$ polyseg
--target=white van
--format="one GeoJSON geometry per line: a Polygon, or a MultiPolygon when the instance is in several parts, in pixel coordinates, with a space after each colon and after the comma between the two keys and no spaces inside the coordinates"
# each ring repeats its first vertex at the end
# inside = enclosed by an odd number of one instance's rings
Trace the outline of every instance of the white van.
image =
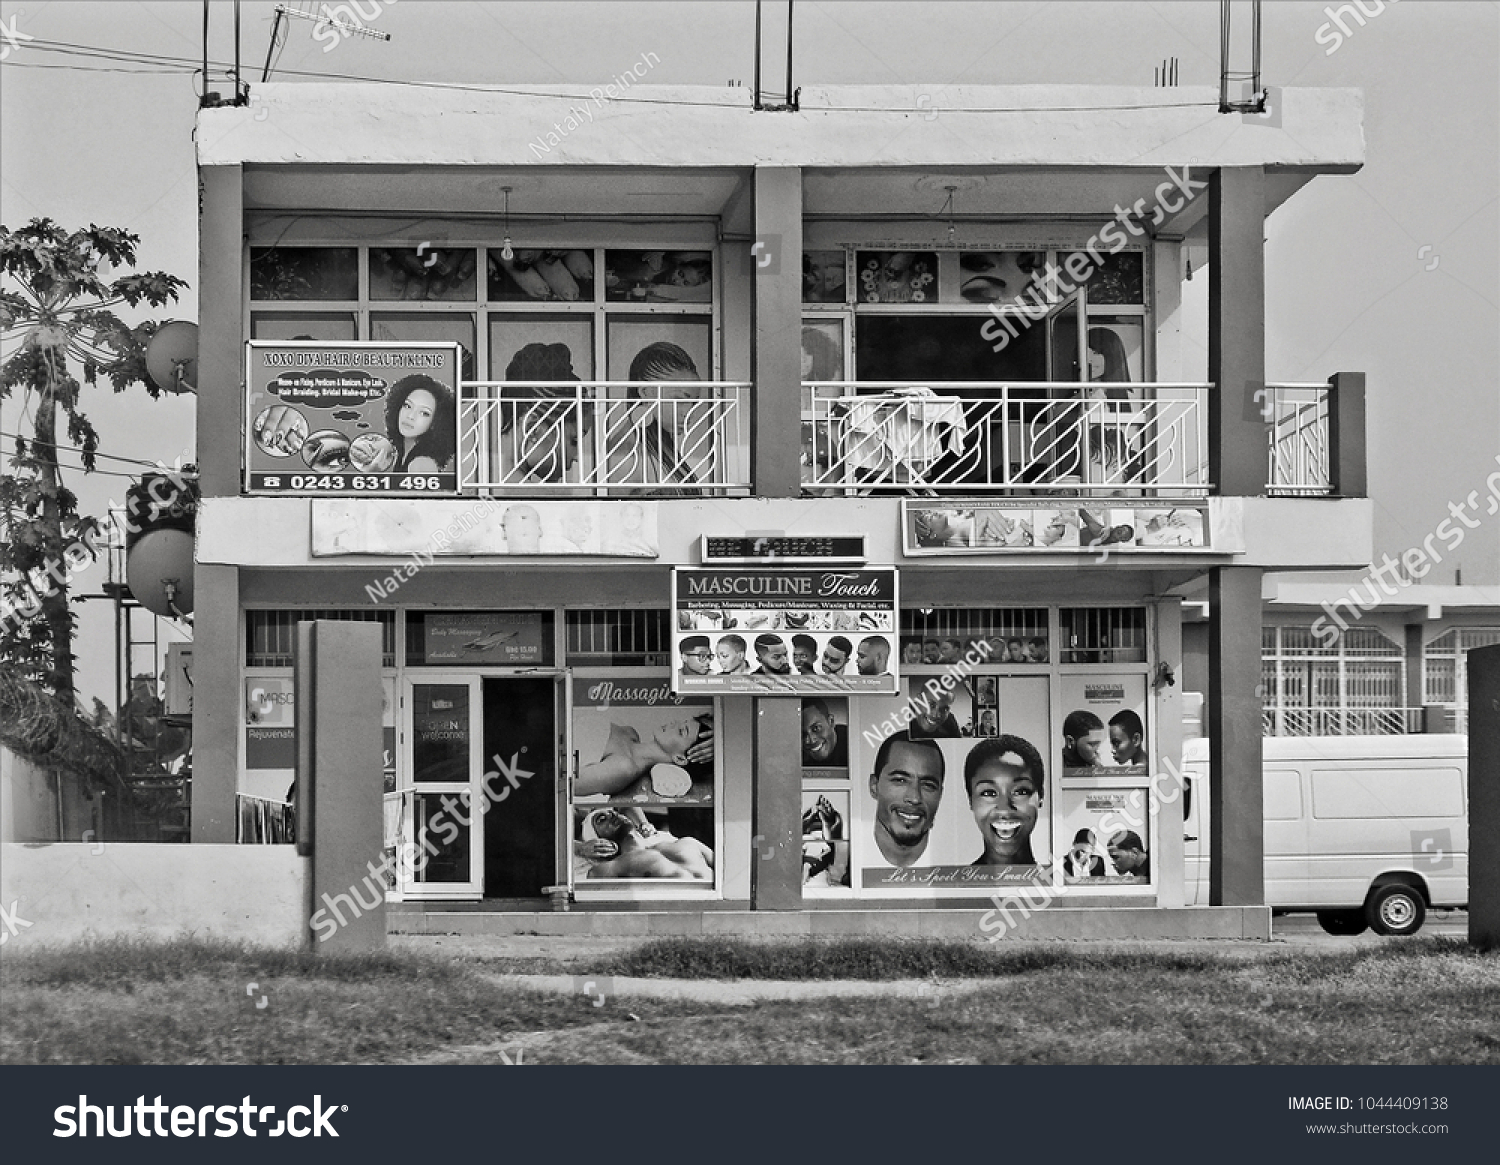
{"type": "MultiPolygon", "coordinates": [[[[1384,935],[1411,935],[1420,929],[1428,908],[1467,908],[1468,896],[1467,736],[1433,734],[1323,737],[1268,737],[1264,739],[1265,901],[1275,912],[1315,911],[1322,927],[1331,934],[1354,935],[1369,927],[1384,935]]],[[[1190,905],[1208,903],[1208,740],[1200,738],[1184,742],[1184,775],[1191,783],[1185,814],[1186,891],[1190,905]]]]}

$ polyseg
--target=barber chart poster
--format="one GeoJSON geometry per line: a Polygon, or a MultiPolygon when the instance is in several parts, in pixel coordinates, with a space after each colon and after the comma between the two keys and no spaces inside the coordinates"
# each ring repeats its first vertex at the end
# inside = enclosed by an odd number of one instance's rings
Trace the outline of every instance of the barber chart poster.
{"type": "Polygon", "coordinates": [[[770,694],[803,695],[893,694],[898,690],[897,621],[897,573],[893,568],[801,569],[718,568],[673,571],[673,690],[686,694],[770,694]]]}

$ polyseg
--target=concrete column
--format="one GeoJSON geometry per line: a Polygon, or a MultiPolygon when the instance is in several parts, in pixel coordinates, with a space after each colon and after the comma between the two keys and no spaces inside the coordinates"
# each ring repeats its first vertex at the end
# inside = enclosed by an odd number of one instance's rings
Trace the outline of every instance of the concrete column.
{"type": "Polygon", "coordinates": [[[1264,861],[1262,699],[1258,692],[1261,672],[1262,569],[1249,567],[1217,567],[1210,574],[1209,690],[1205,731],[1210,743],[1211,788],[1209,802],[1210,872],[1210,904],[1226,906],[1264,905],[1264,861]]]}
{"type": "Polygon", "coordinates": [[[1154,687],[1154,734],[1150,749],[1152,782],[1148,803],[1155,808],[1152,830],[1153,866],[1158,875],[1158,905],[1164,907],[1185,907],[1183,786],[1180,780],[1183,736],[1181,695],[1183,681],[1181,621],[1181,604],[1176,600],[1156,603],[1154,613],[1159,654],[1153,663],[1167,662],[1177,675],[1176,684],[1154,687]]]}
{"type": "MultiPolygon", "coordinates": [[[[1492,839],[1500,834],[1500,645],[1469,650],[1467,654],[1469,770],[1468,781],[1470,839],[1492,839]]],[[[1471,842],[1469,846],[1469,942],[1484,950],[1500,949],[1500,862],[1495,862],[1493,846],[1471,842]]]]}
{"type": "Polygon", "coordinates": [[[244,347],[242,290],[244,243],[242,179],[240,166],[208,166],[198,170],[201,184],[199,294],[199,344],[196,434],[202,496],[237,496],[240,491],[243,431],[241,418],[244,347]]]}
{"type": "Polygon", "coordinates": [[[1264,318],[1265,314],[1264,227],[1266,208],[1264,167],[1235,167],[1216,170],[1209,184],[1209,378],[1215,387],[1210,394],[1209,452],[1211,479],[1220,495],[1259,496],[1265,493],[1268,469],[1268,429],[1265,410],[1264,318]]]}
{"type": "Polygon", "coordinates": [[[754,736],[754,761],[753,852],[751,856],[751,908],[757,910],[796,910],[801,908],[801,715],[799,699],[783,697],[755,697],[754,736]]]}
{"type": "MultiPolygon", "coordinates": [[[[1409,707],[1425,707],[1425,696],[1422,678],[1423,648],[1424,626],[1420,623],[1404,625],[1404,706],[1409,707]]],[[[1428,731],[1424,724],[1422,731],[1428,731]]]]}
{"type": "Polygon", "coordinates": [[[1329,440],[1330,473],[1332,492],[1335,496],[1360,498],[1367,497],[1366,410],[1365,379],[1364,373],[1337,373],[1330,378],[1329,440]]]}
{"type": "Polygon", "coordinates": [[[297,625],[296,692],[298,850],[311,856],[309,943],[318,952],[379,949],[385,945],[385,882],[379,870],[384,848],[381,725],[382,701],[380,627],[372,623],[309,621],[297,625]]]}
{"type": "Polygon", "coordinates": [[[194,571],[193,772],[191,799],[191,836],[194,843],[234,843],[236,810],[235,798],[240,764],[239,744],[243,728],[243,696],[239,649],[244,635],[239,595],[239,567],[197,564],[194,571]]]}
{"type": "Polygon", "coordinates": [[[801,170],[796,167],[763,167],[755,170],[754,200],[755,236],[762,248],[748,259],[754,264],[754,347],[753,358],[754,405],[753,450],[754,493],[764,497],[795,497],[800,495],[800,437],[802,206],[801,170]]]}

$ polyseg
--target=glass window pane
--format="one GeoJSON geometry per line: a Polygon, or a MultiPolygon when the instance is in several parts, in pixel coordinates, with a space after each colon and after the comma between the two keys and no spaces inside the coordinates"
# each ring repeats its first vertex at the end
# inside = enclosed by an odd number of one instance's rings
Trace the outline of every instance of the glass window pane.
{"type": "Polygon", "coordinates": [[[493,302],[554,301],[592,303],[595,298],[594,252],[588,249],[556,250],[515,249],[511,260],[504,259],[500,248],[492,246],[488,249],[487,298],[493,302]]]}
{"type": "Polygon", "coordinates": [[[1046,276],[1047,253],[1043,251],[1003,251],[999,252],[965,251],[956,255],[957,301],[972,304],[1046,304],[1050,299],[1046,276]]]}
{"type": "MultiPolygon", "coordinates": [[[[1102,254],[1100,263],[1095,264],[1091,256],[1083,252],[1060,256],[1058,266],[1066,271],[1066,263],[1076,255],[1082,258],[1074,261],[1074,271],[1085,271],[1080,285],[1088,287],[1088,298],[1091,305],[1144,305],[1144,253],[1137,251],[1123,251],[1117,254],[1102,254]]],[[[1063,276],[1071,281],[1073,273],[1069,272],[1063,276]]]]}
{"type": "Polygon", "coordinates": [[[593,320],[592,315],[518,313],[506,315],[491,314],[489,318],[489,380],[587,381],[594,376],[593,320]]]}
{"type": "Polygon", "coordinates": [[[847,253],[841,250],[827,251],[804,251],[803,256],[803,303],[846,303],[846,279],[847,253]]]}
{"type": "Polygon", "coordinates": [[[371,313],[371,339],[389,341],[416,341],[457,342],[462,349],[460,379],[468,381],[475,379],[476,322],[473,314],[417,312],[402,313],[371,313]]]}
{"type": "MultiPolygon", "coordinates": [[[[471,858],[471,829],[461,823],[460,816],[443,807],[441,795],[416,794],[414,805],[415,828],[413,841],[414,871],[416,883],[464,883],[470,880],[471,858]]],[[[460,813],[468,817],[461,806],[460,813]]]]}
{"type": "Polygon", "coordinates": [[[861,251],[856,253],[855,266],[856,277],[855,298],[858,303],[936,304],[940,301],[938,278],[938,257],[936,251],[861,251]]]}
{"type": "Polygon", "coordinates": [[[996,349],[997,341],[1004,336],[991,316],[894,315],[872,314],[858,318],[855,327],[855,378],[862,381],[885,380],[922,384],[934,381],[962,380],[986,382],[1047,381],[1047,347],[1044,327],[1028,326],[1024,317],[1016,317],[1017,335],[996,349]]]}
{"type": "Polygon", "coordinates": [[[470,779],[470,745],[471,725],[468,686],[462,685],[417,684],[413,689],[413,780],[418,783],[446,782],[465,783],[470,779]]]}
{"type": "Polygon", "coordinates": [[[277,247],[251,248],[251,300],[356,300],[358,296],[358,252],[355,248],[277,247]]]}
{"type": "Polygon", "coordinates": [[[712,253],[708,251],[612,250],[605,253],[605,283],[606,299],[611,302],[711,303],[713,291],[712,253]]]}
{"type": "Polygon", "coordinates": [[[434,248],[424,246],[421,250],[394,248],[370,248],[370,299],[375,300],[450,301],[471,301],[475,299],[477,251],[472,248],[434,248]]]}
{"type": "Polygon", "coordinates": [[[251,318],[251,339],[274,340],[348,342],[358,339],[356,316],[351,313],[254,312],[251,318]]]}

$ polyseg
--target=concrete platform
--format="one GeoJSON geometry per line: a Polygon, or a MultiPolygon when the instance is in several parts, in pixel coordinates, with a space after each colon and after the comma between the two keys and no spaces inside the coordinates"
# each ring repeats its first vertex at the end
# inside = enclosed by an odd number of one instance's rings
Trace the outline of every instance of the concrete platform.
{"type": "Polygon", "coordinates": [[[456,909],[407,903],[388,914],[388,932],[393,935],[509,935],[629,937],[679,936],[790,937],[875,937],[969,939],[978,941],[1223,939],[1270,941],[1271,915],[1268,907],[1121,908],[1057,908],[1033,910],[1027,918],[1017,914],[1002,928],[991,910],[823,910],[800,912],[742,911],[659,911],[539,912],[456,909]]]}

